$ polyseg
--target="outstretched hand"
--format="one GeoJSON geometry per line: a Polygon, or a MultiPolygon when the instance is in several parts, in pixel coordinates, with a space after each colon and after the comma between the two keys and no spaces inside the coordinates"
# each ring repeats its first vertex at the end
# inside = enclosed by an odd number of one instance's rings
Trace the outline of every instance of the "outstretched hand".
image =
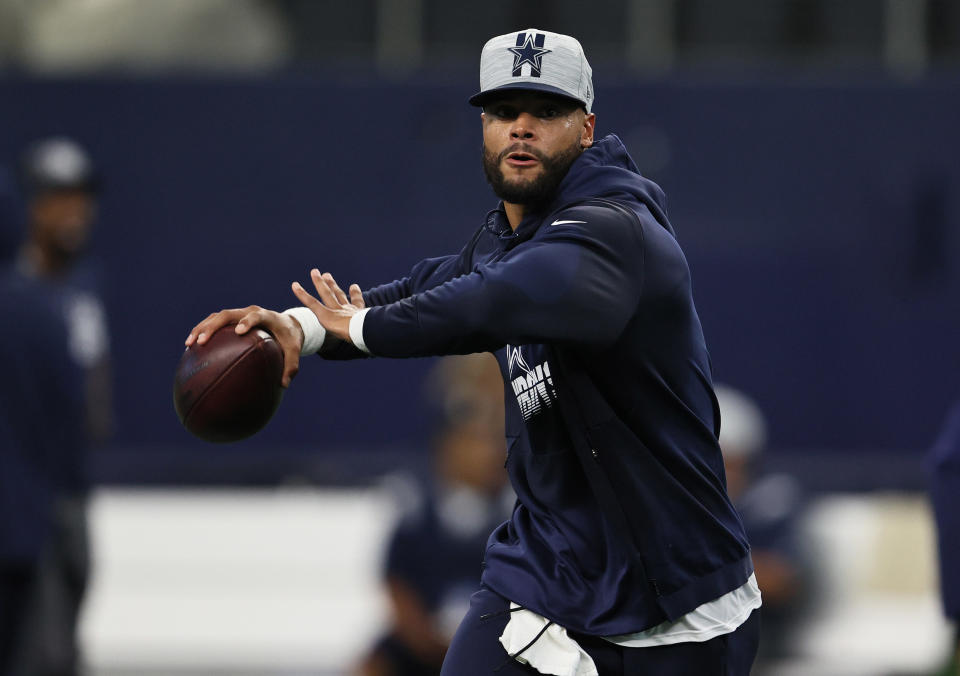
{"type": "Polygon", "coordinates": [[[338,285],[330,273],[321,273],[315,268],[311,270],[310,275],[318,296],[314,297],[297,282],[292,283],[293,292],[301,303],[315,314],[328,333],[344,341],[350,342],[349,326],[351,317],[365,307],[360,287],[353,283],[349,288],[349,297],[338,285]]]}

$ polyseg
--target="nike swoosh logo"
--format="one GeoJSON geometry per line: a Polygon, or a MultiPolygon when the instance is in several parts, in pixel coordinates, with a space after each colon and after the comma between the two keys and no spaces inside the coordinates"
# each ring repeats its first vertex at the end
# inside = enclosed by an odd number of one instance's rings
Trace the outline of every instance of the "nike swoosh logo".
{"type": "Polygon", "coordinates": [[[549,225],[575,224],[586,224],[586,221],[578,220],[556,220],[549,225]]]}

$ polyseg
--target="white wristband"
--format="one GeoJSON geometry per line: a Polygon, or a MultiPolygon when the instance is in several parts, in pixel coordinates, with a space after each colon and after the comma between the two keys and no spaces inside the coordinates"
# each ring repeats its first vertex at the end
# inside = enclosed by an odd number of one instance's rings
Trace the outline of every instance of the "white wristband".
{"type": "Polygon", "coordinates": [[[301,350],[301,356],[317,353],[322,346],[324,342],[326,334],[326,329],[320,324],[319,320],[316,316],[309,308],[301,306],[285,310],[283,314],[292,316],[300,325],[303,331],[304,337],[304,341],[301,350]]]}
{"type": "Polygon", "coordinates": [[[371,354],[363,339],[363,329],[364,319],[366,314],[370,308],[361,309],[351,317],[349,324],[349,330],[351,341],[358,349],[367,354],[371,354]]]}

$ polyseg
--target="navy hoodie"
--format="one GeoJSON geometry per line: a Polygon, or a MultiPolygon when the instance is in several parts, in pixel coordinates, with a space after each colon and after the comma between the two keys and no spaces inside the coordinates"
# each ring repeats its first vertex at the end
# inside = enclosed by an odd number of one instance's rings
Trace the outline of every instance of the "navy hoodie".
{"type": "Polygon", "coordinates": [[[693,302],[688,266],[668,221],[661,189],[641,175],[619,139],[612,134],[596,143],[574,162],[549,205],[527,216],[513,232],[502,208],[492,211],[459,255],[425,260],[414,267],[409,276],[365,292],[364,343],[375,357],[409,357],[491,351],[498,359],[505,381],[508,451],[506,466],[519,500],[511,518],[490,536],[481,581],[500,594],[574,631],[597,635],[615,635],[640,631],[683,614],[744,584],[753,569],[740,519],[728,499],[718,442],[719,414],[712,388],[710,360],[693,302]]]}

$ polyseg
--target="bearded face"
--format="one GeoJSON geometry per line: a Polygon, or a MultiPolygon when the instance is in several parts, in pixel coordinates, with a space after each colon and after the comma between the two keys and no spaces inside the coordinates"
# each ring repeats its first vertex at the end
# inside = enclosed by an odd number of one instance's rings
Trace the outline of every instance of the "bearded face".
{"type": "Polygon", "coordinates": [[[522,142],[513,144],[498,153],[493,151],[484,143],[482,157],[484,173],[495,194],[505,202],[530,206],[536,206],[548,202],[567,173],[570,167],[582,151],[579,138],[569,146],[558,150],[551,154],[522,142]],[[540,165],[518,176],[514,171],[508,179],[501,167],[509,155],[520,159],[531,158],[540,165]]]}
{"type": "Polygon", "coordinates": [[[91,228],[96,217],[97,204],[94,196],[89,192],[79,189],[64,189],[50,191],[41,194],[34,199],[30,206],[30,212],[35,241],[46,253],[50,258],[63,264],[67,264],[82,254],[88,240],[91,228]]]}
{"type": "Polygon", "coordinates": [[[549,93],[517,90],[500,93],[483,104],[482,124],[483,130],[482,166],[487,179],[497,196],[507,204],[534,208],[549,201],[577,157],[592,144],[595,115],[586,112],[577,101],[549,93]]]}

